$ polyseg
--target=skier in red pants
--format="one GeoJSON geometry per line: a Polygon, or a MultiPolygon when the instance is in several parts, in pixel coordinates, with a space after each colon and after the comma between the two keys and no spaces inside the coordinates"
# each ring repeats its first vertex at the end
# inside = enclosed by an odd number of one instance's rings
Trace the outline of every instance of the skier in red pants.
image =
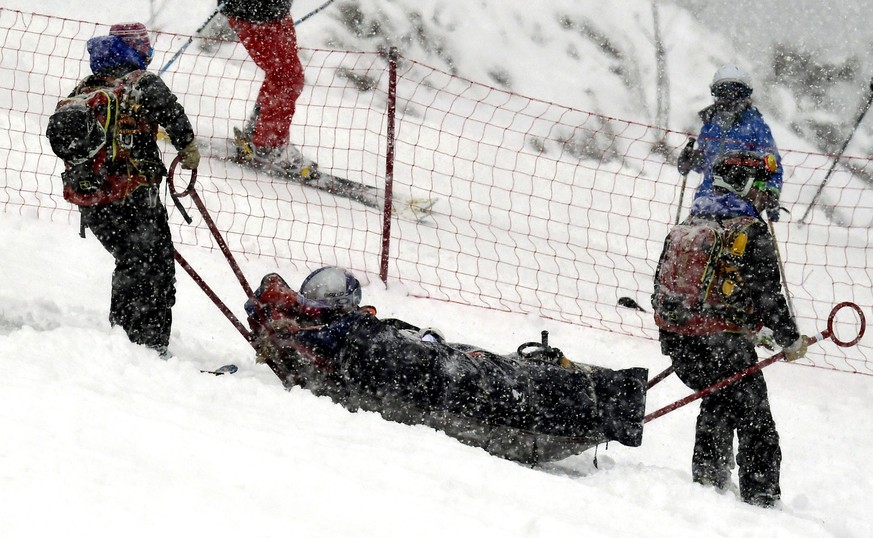
{"type": "Polygon", "coordinates": [[[264,71],[265,75],[254,109],[244,130],[236,134],[237,141],[240,148],[239,158],[267,168],[277,163],[284,168],[291,166],[299,170],[304,165],[301,153],[289,144],[289,132],[297,101],[304,87],[304,71],[298,55],[294,22],[290,14],[291,0],[219,0],[220,9],[255,63],[264,71]]]}

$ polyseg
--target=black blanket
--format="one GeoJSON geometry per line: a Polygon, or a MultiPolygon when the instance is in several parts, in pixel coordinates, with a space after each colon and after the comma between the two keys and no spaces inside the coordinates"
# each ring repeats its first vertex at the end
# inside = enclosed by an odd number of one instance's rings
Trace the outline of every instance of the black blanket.
{"type": "Polygon", "coordinates": [[[514,355],[499,355],[467,345],[423,341],[409,330],[415,328],[397,320],[381,320],[372,315],[357,311],[316,330],[304,331],[280,337],[279,351],[272,354],[288,374],[283,381],[287,386],[299,385],[335,400],[351,410],[363,409],[377,412],[390,421],[432,426],[461,441],[504,458],[527,463],[558,460],[582,452],[599,443],[614,440],[628,446],[641,445],[647,370],[642,368],[615,370],[575,363],[570,367],[514,355]]]}

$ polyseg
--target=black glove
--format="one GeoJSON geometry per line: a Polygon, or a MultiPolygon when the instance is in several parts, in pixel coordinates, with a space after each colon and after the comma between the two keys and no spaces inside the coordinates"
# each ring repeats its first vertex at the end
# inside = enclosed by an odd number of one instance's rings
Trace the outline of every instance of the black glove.
{"type": "Polygon", "coordinates": [[[775,222],[779,221],[781,208],[779,204],[778,190],[769,186],[763,181],[756,181],[747,196],[748,201],[752,204],[760,216],[766,213],[770,222],[775,222]]]}
{"type": "Polygon", "coordinates": [[[694,149],[692,145],[690,144],[684,147],[677,160],[677,169],[682,176],[686,175],[694,168],[703,163],[703,154],[701,150],[694,149]]]}

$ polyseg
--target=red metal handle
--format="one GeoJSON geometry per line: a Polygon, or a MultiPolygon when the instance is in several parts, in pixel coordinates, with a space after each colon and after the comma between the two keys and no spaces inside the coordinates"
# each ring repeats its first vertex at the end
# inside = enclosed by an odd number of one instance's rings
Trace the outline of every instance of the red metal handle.
{"type": "MultiPolygon", "coordinates": [[[[835,305],[829,314],[826,331],[807,339],[807,345],[811,345],[822,340],[829,338],[837,345],[843,347],[850,347],[856,345],[864,335],[866,328],[866,319],[860,307],[854,303],[846,301],[835,305]],[[849,341],[840,340],[834,333],[834,323],[837,313],[845,307],[851,308],[859,315],[860,325],[857,336],[849,341]]],[[[653,412],[645,416],[643,422],[646,423],[733,383],[746,376],[784,358],[784,350],[742,371],[686,397],[653,412]]]]}
{"type": "Polygon", "coordinates": [[[189,195],[193,192],[197,177],[197,168],[190,170],[191,174],[190,180],[185,190],[180,193],[177,193],[174,183],[174,173],[176,168],[181,161],[181,157],[177,155],[170,165],[167,181],[170,192],[177,197],[184,197],[189,195]]]}
{"type": "Polygon", "coordinates": [[[670,365],[663,371],[651,379],[647,384],[646,390],[648,391],[650,389],[655,385],[670,375],[674,370],[673,366],[670,365]]]}
{"type": "Polygon", "coordinates": [[[858,343],[865,333],[866,327],[866,318],[861,308],[853,302],[845,301],[834,306],[828,318],[827,329],[818,335],[809,339],[808,344],[821,340],[829,338],[837,345],[841,347],[852,347],[858,343]],[[860,325],[857,336],[853,339],[848,341],[840,340],[835,333],[834,328],[834,323],[837,313],[844,308],[850,308],[854,310],[858,316],[860,321],[860,325]]]}
{"type": "MultiPolygon", "coordinates": [[[[174,172],[181,159],[178,155],[172,162],[168,175],[168,186],[175,197],[190,196],[230,266],[242,287],[247,297],[255,307],[256,315],[263,321],[267,328],[269,336],[277,350],[280,348],[275,334],[262,307],[255,297],[239,266],[209,213],[204,203],[195,189],[197,170],[191,169],[191,179],[185,190],[177,195],[173,182],[174,172]]],[[[241,334],[256,350],[258,349],[254,334],[247,330],[238,319],[217,296],[199,275],[176,250],[175,259],[200,287],[241,334]]],[[[291,373],[280,363],[272,359],[268,359],[267,364],[280,379],[286,379],[291,373]]]]}

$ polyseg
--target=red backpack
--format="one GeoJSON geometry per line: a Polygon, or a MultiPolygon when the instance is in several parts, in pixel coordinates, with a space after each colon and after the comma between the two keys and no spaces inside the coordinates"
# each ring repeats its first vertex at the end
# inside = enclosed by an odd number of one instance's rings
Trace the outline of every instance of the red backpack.
{"type": "Polygon", "coordinates": [[[128,90],[145,71],[135,71],[119,79],[101,79],[105,85],[83,87],[78,94],[61,100],[49,119],[46,135],[54,153],[64,161],[65,170],[61,175],[63,183],[63,195],[67,201],[80,206],[92,206],[105,204],[125,197],[137,187],[149,183],[149,179],[137,171],[131,157],[133,135],[148,127],[137,114],[138,106],[128,98],[128,90]]]}
{"type": "Polygon", "coordinates": [[[725,331],[758,330],[749,301],[742,292],[743,277],[739,264],[748,243],[748,228],[756,221],[754,217],[743,216],[720,222],[692,216],[673,228],[668,235],[657,273],[652,301],[656,323],[660,328],[683,335],[702,335],[725,331]]]}

